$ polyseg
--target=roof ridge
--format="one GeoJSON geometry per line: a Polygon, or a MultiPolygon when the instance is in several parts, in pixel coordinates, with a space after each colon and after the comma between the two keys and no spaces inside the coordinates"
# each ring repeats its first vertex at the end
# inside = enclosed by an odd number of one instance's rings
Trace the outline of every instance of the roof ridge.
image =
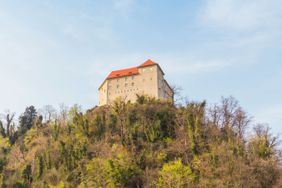
{"type": "Polygon", "coordinates": [[[158,65],[158,64],[150,59],[149,59],[137,67],[144,67],[154,65],[158,65]]]}
{"type": "Polygon", "coordinates": [[[150,59],[149,59],[140,65],[136,67],[132,67],[128,68],[120,69],[112,71],[110,73],[107,78],[108,79],[122,77],[127,76],[140,74],[139,73],[138,67],[139,68],[155,65],[159,65],[158,64],[150,59]]]}

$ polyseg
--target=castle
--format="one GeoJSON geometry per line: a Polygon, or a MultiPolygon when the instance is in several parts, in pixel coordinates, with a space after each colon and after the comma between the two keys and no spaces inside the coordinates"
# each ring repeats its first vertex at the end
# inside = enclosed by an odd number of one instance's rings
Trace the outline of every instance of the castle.
{"type": "Polygon", "coordinates": [[[158,64],[149,59],[141,65],[136,67],[119,70],[112,71],[104,81],[99,88],[99,106],[111,104],[116,98],[120,97],[122,100],[127,101],[136,102],[138,96],[145,95],[159,99],[173,101],[174,92],[167,82],[164,78],[164,73],[161,68],[158,64]]]}

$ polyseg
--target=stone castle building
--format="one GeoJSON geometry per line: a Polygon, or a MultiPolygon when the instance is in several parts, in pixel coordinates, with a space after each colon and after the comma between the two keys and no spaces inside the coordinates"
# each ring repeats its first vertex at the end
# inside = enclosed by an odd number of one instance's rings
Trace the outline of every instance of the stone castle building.
{"type": "Polygon", "coordinates": [[[99,88],[99,106],[110,104],[117,98],[119,97],[123,100],[127,101],[136,102],[137,96],[145,95],[159,99],[173,101],[174,92],[167,82],[164,78],[164,73],[161,68],[158,64],[149,59],[138,67],[129,68],[125,69],[112,71],[101,85],[99,88]]]}

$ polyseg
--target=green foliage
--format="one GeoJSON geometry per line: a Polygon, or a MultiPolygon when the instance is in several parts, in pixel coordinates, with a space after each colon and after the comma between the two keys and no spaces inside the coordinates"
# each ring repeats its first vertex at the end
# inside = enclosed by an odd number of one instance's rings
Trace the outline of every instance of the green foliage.
{"type": "Polygon", "coordinates": [[[0,121],[0,134],[2,137],[6,137],[6,133],[4,128],[3,125],[2,121],[0,121]]]}
{"type": "Polygon", "coordinates": [[[43,158],[40,154],[38,157],[37,155],[37,168],[38,166],[37,178],[40,178],[42,176],[44,168],[44,163],[43,158]]]}
{"type": "Polygon", "coordinates": [[[31,107],[27,107],[24,113],[20,116],[19,121],[19,134],[22,135],[30,129],[33,125],[33,123],[37,116],[37,112],[34,106],[29,106],[31,107]]]}
{"type": "Polygon", "coordinates": [[[205,102],[191,102],[183,106],[175,106],[171,103],[150,98],[146,96],[138,96],[138,102],[133,104],[119,99],[110,106],[96,107],[83,114],[78,104],[71,108],[67,116],[61,117],[43,122],[42,117],[38,116],[34,107],[28,107],[19,120],[19,130],[14,132],[9,136],[4,136],[6,132],[0,122],[0,181],[1,187],[42,187],[46,188],[59,187],[78,187],[82,188],[95,187],[184,187],[244,187],[248,188],[281,187],[282,177],[282,168],[279,162],[278,138],[270,134],[269,129],[262,126],[256,126],[251,137],[245,134],[246,127],[250,125],[250,119],[233,98],[222,99],[222,103],[208,108],[205,102]]]}
{"type": "Polygon", "coordinates": [[[114,181],[112,177],[111,172],[112,171],[110,162],[107,160],[99,158],[94,158],[87,164],[86,169],[86,173],[83,181],[80,186],[93,187],[115,187],[114,185],[114,181]]]}
{"type": "Polygon", "coordinates": [[[259,125],[254,128],[255,129],[255,133],[256,135],[254,137],[250,139],[248,147],[249,147],[249,151],[254,155],[264,159],[271,158],[275,153],[275,147],[277,143],[277,138],[271,136],[270,131],[269,133],[269,129],[267,126],[266,128],[261,125],[259,125]]]}
{"type": "Polygon", "coordinates": [[[25,134],[24,139],[24,143],[26,146],[31,142],[34,140],[37,135],[37,130],[35,129],[31,129],[25,134]]]}
{"type": "Polygon", "coordinates": [[[158,187],[176,188],[187,187],[191,186],[193,181],[195,178],[195,176],[192,171],[190,167],[183,164],[179,158],[178,160],[174,161],[168,163],[163,165],[162,169],[160,170],[159,175],[157,186],[158,187]]]}
{"type": "Polygon", "coordinates": [[[113,152],[111,157],[108,159],[97,158],[93,158],[86,166],[86,174],[84,174],[82,184],[79,186],[94,187],[127,187],[132,185],[138,173],[138,169],[127,152],[126,149],[121,146],[113,145],[110,152],[113,152]]]}
{"type": "Polygon", "coordinates": [[[65,188],[65,184],[62,180],[58,185],[54,186],[53,185],[49,185],[49,188],[65,188]]]}
{"type": "Polygon", "coordinates": [[[33,179],[32,176],[32,166],[28,164],[29,165],[26,165],[22,171],[23,186],[24,185],[29,185],[31,184],[33,179]]]}
{"type": "Polygon", "coordinates": [[[0,148],[2,151],[5,150],[9,149],[11,146],[10,141],[9,143],[9,138],[5,138],[1,136],[0,137],[0,148]]]}

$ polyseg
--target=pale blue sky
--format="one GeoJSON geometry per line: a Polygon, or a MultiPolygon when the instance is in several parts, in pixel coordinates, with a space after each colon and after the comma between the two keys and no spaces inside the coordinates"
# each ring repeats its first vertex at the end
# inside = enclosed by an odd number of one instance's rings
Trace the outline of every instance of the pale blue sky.
{"type": "Polygon", "coordinates": [[[218,102],[221,96],[233,96],[238,99],[245,110],[259,122],[269,123],[275,133],[282,132],[281,124],[282,120],[282,46],[282,0],[146,0],[7,0],[0,0],[0,111],[7,109],[21,113],[27,105],[34,105],[39,108],[46,104],[56,105],[63,103],[70,105],[77,103],[82,105],[85,109],[95,106],[98,101],[97,88],[111,70],[135,66],[150,58],[160,64],[165,72],[168,82],[183,88],[182,95],[191,100],[200,100],[205,99],[210,103],[218,102]]]}

